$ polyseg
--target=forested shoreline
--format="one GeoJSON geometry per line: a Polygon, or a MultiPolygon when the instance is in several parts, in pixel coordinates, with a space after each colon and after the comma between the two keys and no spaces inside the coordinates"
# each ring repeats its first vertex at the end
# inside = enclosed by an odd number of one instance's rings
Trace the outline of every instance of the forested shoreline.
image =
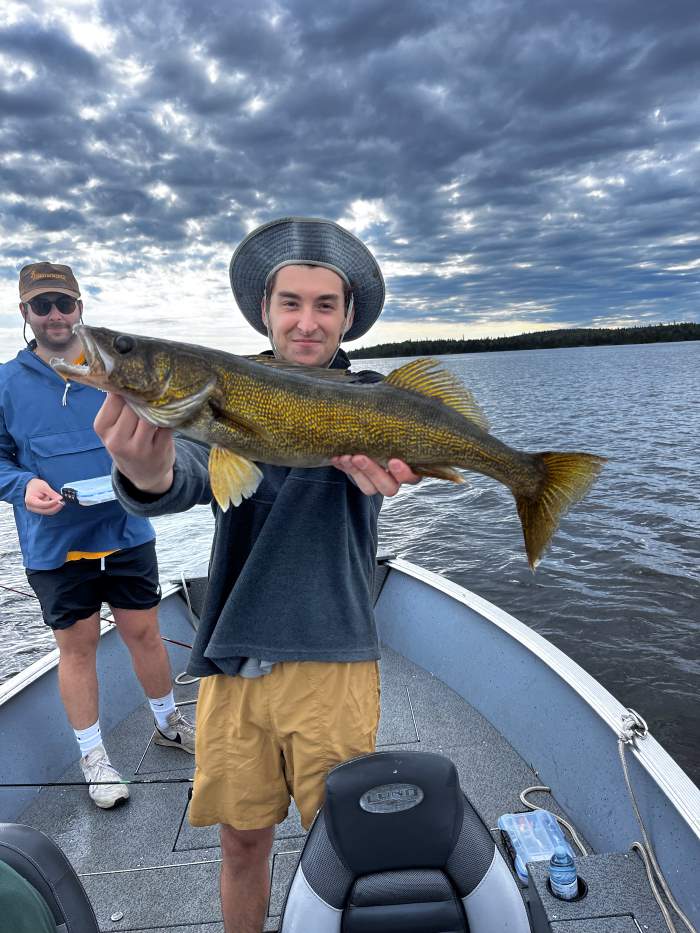
{"type": "Polygon", "coordinates": [[[348,351],[348,357],[358,359],[453,354],[592,346],[649,343],[674,341],[700,340],[700,324],[690,322],[619,328],[572,328],[533,332],[497,338],[414,340],[380,344],[370,347],[348,351]]]}

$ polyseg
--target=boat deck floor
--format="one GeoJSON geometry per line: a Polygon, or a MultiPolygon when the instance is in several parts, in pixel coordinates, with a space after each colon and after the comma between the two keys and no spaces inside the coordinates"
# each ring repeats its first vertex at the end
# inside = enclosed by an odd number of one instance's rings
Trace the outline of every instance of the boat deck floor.
{"type": "MultiPolygon", "coordinates": [[[[19,820],[49,834],[61,847],[77,871],[96,911],[101,931],[167,933],[219,933],[223,931],[218,896],[220,853],[217,827],[193,828],[187,820],[189,784],[185,782],[133,786],[128,804],[103,812],[90,803],[84,787],[43,788],[19,820]]],[[[518,796],[523,789],[541,783],[536,773],[486,720],[443,683],[393,651],[384,648],[382,662],[382,712],[377,749],[407,749],[438,752],[451,758],[457,767],[463,789],[500,845],[496,822],[500,814],[525,810],[518,796]]],[[[108,735],[106,745],[113,763],[123,775],[143,779],[191,778],[193,759],[181,750],[156,746],[152,743],[152,719],[146,703],[108,735]]],[[[265,930],[277,930],[284,897],[304,841],[298,813],[293,803],[286,821],[277,827],[271,862],[272,884],[265,930]]],[[[197,684],[176,688],[176,700],[188,717],[193,717],[197,684]]],[[[548,794],[536,793],[530,799],[554,812],[565,815],[548,794]]],[[[61,780],[83,780],[77,760],[61,780]]]]}

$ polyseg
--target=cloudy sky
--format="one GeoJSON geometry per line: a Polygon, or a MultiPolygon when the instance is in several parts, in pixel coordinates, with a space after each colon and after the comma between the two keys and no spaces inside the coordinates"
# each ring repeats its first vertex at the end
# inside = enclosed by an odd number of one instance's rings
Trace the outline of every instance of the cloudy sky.
{"type": "Polygon", "coordinates": [[[89,322],[253,353],[265,342],[246,325],[235,306],[228,284],[228,261],[238,241],[257,224],[289,213],[334,218],[367,241],[384,269],[389,294],[382,321],[351,348],[419,336],[490,336],[564,326],[602,326],[698,319],[700,272],[700,10],[696,0],[297,0],[248,3],[123,0],[19,3],[5,0],[0,11],[0,360],[12,357],[21,343],[16,278],[22,264],[41,259],[71,263],[81,283],[89,322]]]}

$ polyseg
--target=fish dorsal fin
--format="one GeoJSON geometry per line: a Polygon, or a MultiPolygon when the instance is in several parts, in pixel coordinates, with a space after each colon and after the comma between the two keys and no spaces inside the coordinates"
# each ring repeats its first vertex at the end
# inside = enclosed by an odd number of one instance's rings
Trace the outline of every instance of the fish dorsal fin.
{"type": "Polygon", "coordinates": [[[418,358],[391,372],[383,383],[417,394],[437,399],[463,416],[484,430],[488,431],[488,421],[470,392],[454,374],[441,366],[433,358],[418,358]]]}
{"type": "Polygon", "coordinates": [[[315,367],[276,358],[268,355],[261,354],[244,357],[252,362],[261,364],[282,371],[334,382],[350,383],[356,380],[354,374],[345,369],[330,369],[323,367],[315,367]]]}

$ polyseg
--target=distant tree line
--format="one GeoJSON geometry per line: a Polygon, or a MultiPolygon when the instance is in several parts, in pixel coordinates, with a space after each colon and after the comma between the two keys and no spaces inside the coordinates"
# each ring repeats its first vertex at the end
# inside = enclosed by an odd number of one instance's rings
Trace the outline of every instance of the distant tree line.
{"type": "Polygon", "coordinates": [[[497,338],[413,340],[381,344],[367,348],[355,349],[347,353],[350,358],[375,358],[434,355],[517,350],[546,349],[587,346],[648,343],[675,341],[700,340],[700,323],[673,323],[619,328],[579,328],[548,330],[497,338]]]}

